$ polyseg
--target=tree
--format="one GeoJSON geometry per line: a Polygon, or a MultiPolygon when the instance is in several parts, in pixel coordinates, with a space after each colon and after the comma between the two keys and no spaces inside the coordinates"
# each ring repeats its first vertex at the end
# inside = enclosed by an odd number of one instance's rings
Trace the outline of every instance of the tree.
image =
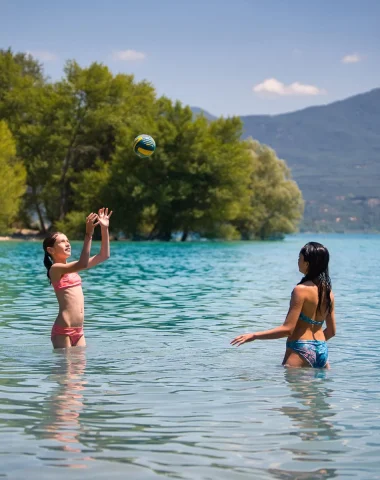
{"type": "MultiPolygon", "coordinates": [[[[99,170],[103,171],[115,151],[119,138],[130,137],[144,125],[148,130],[154,116],[152,111],[155,107],[155,95],[153,87],[147,82],[135,83],[132,75],[112,75],[106,66],[94,63],[87,68],[82,68],[74,61],[67,62],[65,69],[65,77],[59,82],[49,83],[44,79],[40,65],[29,56],[14,54],[9,50],[0,52],[0,115],[6,118],[17,142],[17,150],[25,165],[28,176],[28,192],[25,198],[25,209],[38,216],[41,230],[45,230],[45,221],[51,224],[64,219],[68,212],[82,210],[82,197],[98,199],[88,191],[94,190],[94,185],[87,185],[82,196],[78,195],[84,182],[99,170]]],[[[100,185],[96,189],[98,194],[100,185]]]]}
{"type": "Polygon", "coordinates": [[[14,54],[11,49],[5,50],[0,49],[0,118],[6,118],[8,125],[11,130],[20,126],[24,119],[25,114],[28,110],[28,100],[31,89],[42,85],[44,81],[42,66],[30,55],[22,53],[14,54]]]}
{"type": "Polygon", "coordinates": [[[16,216],[18,212],[21,197],[25,191],[25,186],[26,172],[21,162],[16,159],[16,148],[14,140],[10,131],[7,125],[4,121],[0,121],[0,169],[1,173],[0,180],[0,231],[6,231],[16,216]]]}
{"type": "Polygon", "coordinates": [[[301,192],[296,184],[291,178],[290,171],[283,160],[278,159],[274,151],[267,146],[251,140],[248,145],[252,160],[252,170],[250,184],[251,199],[249,208],[239,218],[235,224],[244,239],[257,238],[264,240],[277,235],[295,232],[299,222],[301,220],[304,206],[301,192]]]}
{"type": "Polygon", "coordinates": [[[95,63],[86,69],[82,69],[74,61],[66,65],[66,77],[58,87],[66,91],[69,104],[68,112],[64,111],[66,130],[66,148],[62,155],[61,170],[57,186],[60,190],[60,208],[58,218],[62,220],[68,212],[73,210],[77,212],[102,206],[110,197],[110,193],[122,180],[114,168],[116,179],[109,178],[109,167],[116,152],[121,149],[130,151],[130,157],[136,158],[131,148],[133,138],[143,131],[150,131],[154,130],[155,92],[152,86],[146,82],[134,83],[133,76],[120,74],[113,77],[107,67],[95,63]],[[108,194],[104,193],[107,185],[108,194]]]}
{"type": "Polygon", "coordinates": [[[164,97],[157,101],[158,108],[155,131],[159,132],[157,139],[157,150],[153,157],[146,159],[138,159],[131,150],[132,138],[121,144],[110,167],[109,200],[118,212],[114,221],[118,228],[134,238],[141,235],[151,239],[170,240],[173,232],[180,231],[184,241],[190,231],[207,232],[216,231],[222,223],[235,219],[242,209],[243,204],[249,204],[248,185],[251,160],[244,143],[240,141],[242,125],[239,119],[221,119],[210,124],[202,117],[193,120],[191,108],[182,106],[179,101],[174,104],[168,99],[164,97]]]}
{"type": "Polygon", "coordinates": [[[43,159],[45,143],[50,135],[41,132],[41,117],[47,109],[42,99],[45,92],[45,81],[41,64],[30,56],[23,53],[14,54],[10,49],[6,50],[0,50],[0,117],[5,118],[16,142],[18,156],[22,159],[27,171],[27,183],[30,188],[22,202],[23,218],[27,218],[29,210],[38,214],[42,230],[44,230],[44,224],[39,195],[39,187],[47,180],[46,176],[39,179],[39,175],[42,171],[39,164],[44,163],[43,159]]]}

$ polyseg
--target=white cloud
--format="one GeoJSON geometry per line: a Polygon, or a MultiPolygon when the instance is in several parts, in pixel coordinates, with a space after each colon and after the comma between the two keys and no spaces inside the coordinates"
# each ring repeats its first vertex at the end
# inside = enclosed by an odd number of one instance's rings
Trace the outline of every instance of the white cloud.
{"type": "Polygon", "coordinates": [[[40,51],[28,51],[27,53],[31,55],[41,61],[45,62],[49,62],[57,60],[57,55],[51,52],[42,50],[38,50],[40,51]]]}
{"type": "Polygon", "coordinates": [[[127,50],[123,50],[114,52],[112,56],[114,60],[123,61],[140,61],[145,59],[146,58],[146,54],[142,52],[140,52],[133,50],[129,49],[127,50]]]}
{"type": "Polygon", "coordinates": [[[261,83],[254,86],[253,91],[260,94],[269,94],[281,96],[312,96],[321,95],[327,92],[322,89],[318,88],[317,86],[304,84],[297,82],[287,85],[274,78],[270,78],[265,80],[261,83]]]}
{"type": "Polygon", "coordinates": [[[356,53],[355,53],[344,56],[341,60],[341,62],[346,64],[357,63],[361,61],[362,59],[360,55],[356,53]]]}

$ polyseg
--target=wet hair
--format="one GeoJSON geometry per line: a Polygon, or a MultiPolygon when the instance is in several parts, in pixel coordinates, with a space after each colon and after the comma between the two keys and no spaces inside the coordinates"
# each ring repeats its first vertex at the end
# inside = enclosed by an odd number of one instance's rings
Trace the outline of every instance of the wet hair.
{"type": "Polygon", "coordinates": [[[60,232],[54,232],[44,239],[43,244],[43,249],[45,253],[43,262],[45,267],[47,270],[47,276],[50,281],[50,277],[49,273],[50,269],[53,264],[51,255],[48,253],[47,248],[52,247],[54,246],[56,239],[60,232]]]}
{"type": "Polygon", "coordinates": [[[331,295],[330,295],[332,287],[328,269],[330,255],[326,247],[317,242],[309,242],[302,248],[300,252],[303,256],[305,261],[309,263],[308,270],[306,274],[299,283],[301,284],[311,280],[318,288],[318,304],[317,309],[322,313],[321,308],[324,301],[326,302],[326,308],[328,313],[331,313],[332,308],[331,295]]]}

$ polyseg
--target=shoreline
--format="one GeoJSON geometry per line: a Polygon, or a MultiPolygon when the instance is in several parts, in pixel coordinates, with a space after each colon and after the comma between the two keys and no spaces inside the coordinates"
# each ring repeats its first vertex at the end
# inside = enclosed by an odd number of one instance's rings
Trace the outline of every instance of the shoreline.
{"type": "Polygon", "coordinates": [[[44,235],[39,232],[38,230],[28,229],[17,229],[16,231],[12,231],[14,232],[7,235],[0,235],[0,242],[5,241],[12,241],[10,242],[17,241],[40,241],[44,239],[44,235]]]}
{"type": "MultiPolygon", "coordinates": [[[[0,235],[0,242],[42,242],[45,236],[40,234],[19,234],[4,235],[0,235]]],[[[354,235],[379,235],[380,232],[357,231],[347,232],[313,232],[298,232],[294,234],[285,235],[285,237],[296,235],[328,235],[345,235],[349,236],[354,235]]],[[[130,242],[134,240],[121,238],[110,238],[111,241],[124,242],[130,242]]],[[[233,240],[236,242],[245,242],[245,240],[233,240]]],[[[176,240],[173,240],[168,243],[176,243],[176,240]]],[[[158,242],[157,240],[153,240],[152,243],[158,242]]],[[[136,240],[134,241],[138,242],[141,240],[136,240]]],[[[146,242],[150,240],[142,240],[146,242]]],[[[195,242],[199,242],[199,240],[195,240],[195,242]]]]}
{"type": "Polygon", "coordinates": [[[32,237],[34,238],[28,237],[24,237],[26,238],[21,237],[17,237],[17,238],[9,236],[0,236],[0,242],[4,242],[8,241],[13,242],[32,241],[39,241],[44,239],[41,237],[32,237]]]}

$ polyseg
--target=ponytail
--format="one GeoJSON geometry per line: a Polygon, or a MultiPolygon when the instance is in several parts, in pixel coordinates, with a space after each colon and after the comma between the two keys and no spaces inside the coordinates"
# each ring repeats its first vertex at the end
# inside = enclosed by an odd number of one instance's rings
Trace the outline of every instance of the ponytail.
{"type": "Polygon", "coordinates": [[[60,232],[54,232],[44,239],[43,244],[43,249],[45,253],[43,262],[45,267],[47,271],[47,276],[50,281],[50,277],[49,272],[53,264],[51,255],[48,253],[47,248],[52,247],[54,246],[57,236],[60,232]]]}
{"type": "Polygon", "coordinates": [[[332,288],[331,285],[331,281],[328,270],[327,268],[325,271],[321,273],[315,278],[313,278],[307,274],[302,278],[299,284],[305,283],[307,281],[312,281],[318,288],[318,303],[317,310],[322,313],[322,305],[324,301],[326,304],[326,311],[330,314],[332,309],[331,292],[332,288]]]}
{"type": "Polygon", "coordinates": [[[330,256],[326,247],[317,242],[310,242],[301,249],[300,254],[304,255],[304,260],[309,263],[308,272],[301,280],[299,283],[301,284],[307,281],[312,281],[318,288],[318,303],[317,310],[322,313],[322,305],[325,303],[327,313],[331,313],[332,309],[331,293],[332,287],[328,268],[330,256]]]}
{"type": "Polygon", "coordinates": [[[45,252],[44,261],[43,260],[45,268],[46,266],[47,272],[47,276],[50,280],[50,276],[49,273],[50,269],[53,264],[53,263],[50,256],[47,252],[45,252]]]}

